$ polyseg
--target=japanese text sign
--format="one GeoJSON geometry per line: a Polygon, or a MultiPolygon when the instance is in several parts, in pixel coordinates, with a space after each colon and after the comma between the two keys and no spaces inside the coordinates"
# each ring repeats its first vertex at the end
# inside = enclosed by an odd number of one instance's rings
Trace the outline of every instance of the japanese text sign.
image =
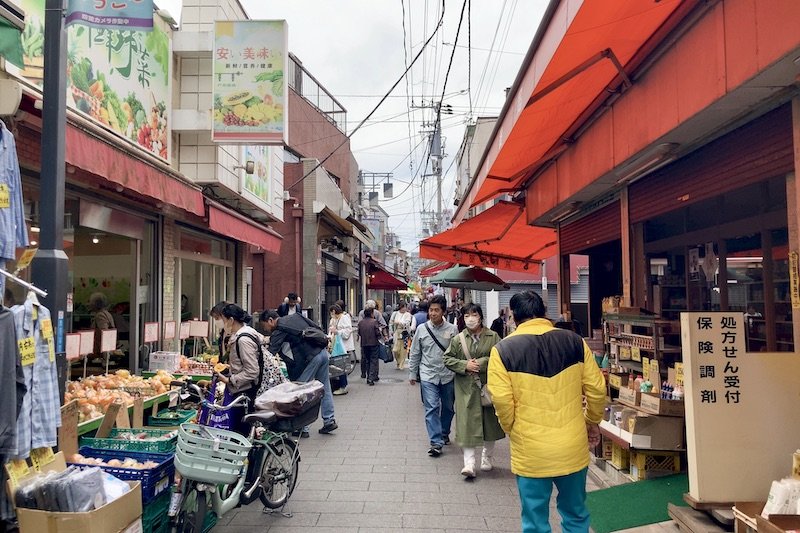
{"type": "Polygon", "coordinates": [[[153,343],[158,342],[159,334],[159,322],[148,322],[144,324],[144,343],[153,343]]]}
{"type": "Polygon", "coordinates": [[[743,317],[742,313],[717,313],[699,314],[688,326],[688,333],[693,340],[691,348],[693,356],[690,363],[695,378],[693,390],[685,393],[695,395],[695,399],[702,405],[715,406],[732,406],[740,403],[743,392],[739,359],[745,355],[745,339],[743,317]]]}
{"type": "Polygon", "coordinates": [[[176,321],[165,321],[164,324],[164,340],[170,340],[175,339],[176,335],[176,321]]]}
{"type": "Polygon", "coordinates": [[[288,77],[286,73],[288,62],[287,25],[285,20],[250,20],[246,21],[215,21],[214,46],[212,51],[213,69],[213,106],[212,137],[215,142],[283,145],[286,140],[288,77]]]}
{"type": "Polygon", "coordinates": [[[135,28],[148,30],[153,28],[153,0],[67,0],[66,25],[80,23],[97,27],[129,29],[135,28]]]}

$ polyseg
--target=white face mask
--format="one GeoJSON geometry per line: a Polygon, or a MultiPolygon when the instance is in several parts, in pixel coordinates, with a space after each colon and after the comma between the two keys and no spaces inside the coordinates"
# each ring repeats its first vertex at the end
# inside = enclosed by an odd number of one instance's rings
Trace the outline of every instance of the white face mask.
{"type": "Polygon", "coordinates": [[[465,324],[468,329],[473,330],[477,328],[479,326],[480,322],[480,317],[469,316],[464,318],[464,320],[465,324]]]}

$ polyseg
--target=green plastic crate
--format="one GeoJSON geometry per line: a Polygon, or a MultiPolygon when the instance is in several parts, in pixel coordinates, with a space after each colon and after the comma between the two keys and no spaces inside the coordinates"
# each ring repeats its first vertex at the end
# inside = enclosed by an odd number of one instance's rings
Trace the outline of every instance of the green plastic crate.
{"type": "Polygon", "coordinates": [[[213,511],[209,511],[206,516],[204,522],[203,529],[203,533],[208,533],[217,523],[218,519],[217,515],[213,511]]]}
{"type": "Polygon", "coordinates": [[[170,453],[175,451],[177,440],[177,433],[172,430],[140,428],[130,429],[121,429],[117,428],[112,430],[107,438],[85,437],[81,437],[80,442],[80,446],[87,446],[98,449],[141,452],[170,453]],[[164,437],[174,432],[173,436],[168,439],[150,441],[122,439],[118,437],[121,433],[143,433],[152,438],[164,437]]]}
{"type": "Polygon", "coordinates": [[[143,513],[142,517],[143,533],[165,533],[169,532],[170,526],[170,518],[168,515],[168,511],[172,493],[171,491],[165,491],[151,502],[143,506],[143,513]]]}
{"type": "Polygon", "coordinates": [[[193,409],[189,410],[175,410],[165,409],[160,411],[154,416],[149,416],[148,421],[148,426],[159,427],[176,427],[197,417],[197,410],[193,409]]]}

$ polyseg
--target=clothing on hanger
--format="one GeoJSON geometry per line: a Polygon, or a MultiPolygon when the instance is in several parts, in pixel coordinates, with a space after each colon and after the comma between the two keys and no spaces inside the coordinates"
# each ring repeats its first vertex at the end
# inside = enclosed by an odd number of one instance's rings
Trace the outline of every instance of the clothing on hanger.
{"type": "Polygon", "coordinates": [[[14,316],[11,310],[0,305],[0,402],[5,406],[14,408],[0,409],[0,455],[15,455],[17,451],[17,420],[27,389],[18,351],[17,337],[14,316]]]}
{"type": "Polygon", "coordinates": [[[24,397],[17,423],[17,448],[16,457],[26,458],[32,449],[57,445],[57,428],[61,426],[60,403],[55,355],[53,328],[49,310],[45,306],[36,304],[33,298],[28,298],[25,302],[12,308],[18,346],[25,382],[28,392],[24,397]]]}
{"type": "MultiPolygon", "coordinates": [[[[15,259],[16,248],[25,247],[29,244],[24,216],[24,209],[19,165],[14,137],[1,120],[0,123],[0,268],[5,268],[5,259],[15,259]]],[[[5,278],[0,275],[0,295],[4,295],[5,278]]]]}

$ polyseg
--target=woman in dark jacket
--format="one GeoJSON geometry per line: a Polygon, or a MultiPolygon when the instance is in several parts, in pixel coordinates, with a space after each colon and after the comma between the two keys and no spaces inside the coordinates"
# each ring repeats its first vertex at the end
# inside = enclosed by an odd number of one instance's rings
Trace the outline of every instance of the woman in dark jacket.
{"type": "Polygon", "coordinates": [[[367,384],[373,386],[379,379],[379,345],[383,338],[382,330],[378,322],[374,317],[375,310],[367,306],[364,311],[364,318],[358,322],[358,329],[362,352],[362,359],[367,361],[368,374],[360,376],[367,379],[367,384]]]}

